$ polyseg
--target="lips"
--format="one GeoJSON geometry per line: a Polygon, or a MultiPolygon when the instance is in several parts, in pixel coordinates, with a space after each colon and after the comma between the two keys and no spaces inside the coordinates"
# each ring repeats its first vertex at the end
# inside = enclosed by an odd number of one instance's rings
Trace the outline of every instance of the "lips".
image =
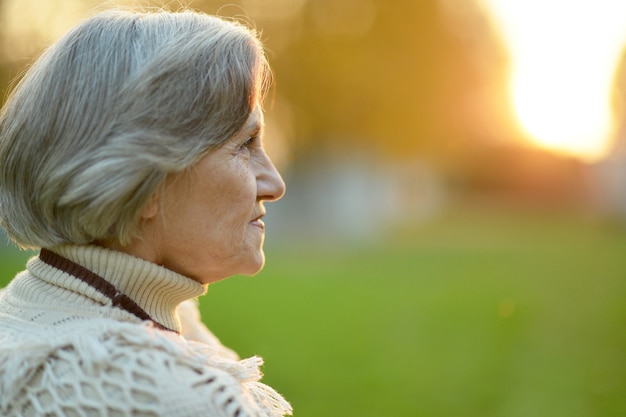
{"type": "Polygon", "coordinates": [[[264,212],[253,219],[250,223],[250,225],[264,229],[265,227],[265,225],[261,219],[265,214],[264,212]]]}

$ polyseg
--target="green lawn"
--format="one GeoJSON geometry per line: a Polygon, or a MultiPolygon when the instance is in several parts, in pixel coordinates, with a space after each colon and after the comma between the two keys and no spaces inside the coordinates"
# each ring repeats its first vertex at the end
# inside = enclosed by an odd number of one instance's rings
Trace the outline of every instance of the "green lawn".
{"type": "MultiPolygon", "coordinates": [[[[402,230],[378,245],[308,245],[302,241],[267,245],[267,268],[255,278],[238,277],[213,285],[201,305],[205,321],[226,344],[246,355],[258,354],[266,358],[266,380],[292,401],[298,417],[344,416],[373,417],[618,417],[626,414],[626,228],[583,216],[512,211],[465,210],[449,214],[431,225],[402,230]]],[[[24,264],[23,257],[2,255],[1,276],[11,276],[24,264]]]]}

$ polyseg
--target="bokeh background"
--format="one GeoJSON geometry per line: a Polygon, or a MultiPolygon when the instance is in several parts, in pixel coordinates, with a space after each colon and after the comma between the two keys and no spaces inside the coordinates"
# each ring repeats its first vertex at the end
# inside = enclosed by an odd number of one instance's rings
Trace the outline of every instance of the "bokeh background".
{"type": "MultiPolygon", "coordinates": [[[[288,192],[282,201],[268,205],[267,268],[255,278],[236,277],[212,286],[201,302],[204,320],[225,343],[245,356],[258,354],[266,358],[266,379],[293,403],[297,416],[423,417],[606,417],[626,415],[626,124],[623,117],[626,82],[626,3],[613,0],[279,0],[193,1],[166,4],[174,10],[182,5],[247,21],[261,30],[277,79],[267,107],[267,146],[287,181],[288,192]]],[[[42,49],[84,17],[99,9],[138,2],[82,0],[0,0],[0,87],[3,96],[42,49]]],[[[0,287],[7,283],[33,253],[17,251],[4,237],[0,249],[0,287]]],[[[145,0],[141,5],[162,6],[145,0]]]]}

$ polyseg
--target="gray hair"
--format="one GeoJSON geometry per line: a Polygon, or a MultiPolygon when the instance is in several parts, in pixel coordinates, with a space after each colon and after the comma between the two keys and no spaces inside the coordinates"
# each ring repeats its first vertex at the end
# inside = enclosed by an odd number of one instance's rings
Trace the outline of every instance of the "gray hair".
{"type": "Polygon", "coordinates": [[[135,234],[142,209],[169,175],[186,170],[208,152],[222,144],[242,127],[257,102],[262,101],[270,81],[271,73],[257,33],[241,24],[191,11],[144,13],[107,11],[87,19],[52,46],[37,60],[17,86],[0,113],[0,222],[14,242],[23,247],[49,247],[64,243],[84,243],[113,239],[127,243],[135,234]]]}

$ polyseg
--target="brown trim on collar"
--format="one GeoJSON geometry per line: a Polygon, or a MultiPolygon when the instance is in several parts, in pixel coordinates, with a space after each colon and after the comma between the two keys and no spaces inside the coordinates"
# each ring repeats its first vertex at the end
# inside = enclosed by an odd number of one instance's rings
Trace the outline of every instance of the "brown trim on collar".
{"type": "Polygon", "coordinates": [[[121,292],[114,286],[103,278],[86,268],[49,250],[42,248],[39,255],[39,259],[45,263],[70,275],[84,282],[108,298],[112,301],[112,305],[128,312],[143,320],[148,320],[154,323],[157,328],[178,333],[174,330],[168,328],[152,319],[149,314],[138,305],[130,298],[121,292]]]}

